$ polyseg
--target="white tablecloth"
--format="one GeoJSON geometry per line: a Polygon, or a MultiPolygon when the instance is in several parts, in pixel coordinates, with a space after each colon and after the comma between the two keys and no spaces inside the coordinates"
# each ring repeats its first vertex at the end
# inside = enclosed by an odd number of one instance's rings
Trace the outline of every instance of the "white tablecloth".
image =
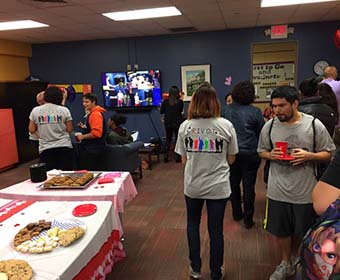
{"type": "MultiPolygon", "coordinates": [[[[78,274],[100,250],[102,246],[108,239],[114,230],[119,231],[122,235],[122,229],[117,212],[113,210],[112,203],[103,201],[87,202],[96,204],[97,208],[96,213],[86,217],[75,217],[71,214],[74,207],[80,204],[87,203],[86,201],[77,202],[73,201],[55,202],[36,202],[3,221],[0,224],[0,260],[4,260],[13,258],[26,260],[33,268],[35,280],[63,280],[70,280],[78,274]],[[18,231],[29,223],[43,219],[50,221],[56,218],[61,219],[69,218],[76,219],[85,222],[87,229],[85,235],[79,240],[67,247],[58,247],[52,252],[41,254],[30,254],[17,252],[13,248],[13,238],[18,231]]],[[[7,204],[12,200],[0,199],[0,213],[0,217],[10,211],[11,206],[6,209],[2,206],[7,204]]],[[[104,265],[99,267],[99,272],[105,274],[97,279],[104,279],[106,273],[100,271],[105,269],[104,265]]],[[[105,263],[105,258],[102,263],[105,263]]]]}
{"type": "MultiPolygon", "coordinates": [[[[117,178],[114,178],[115,183],[98,184],[98,179],[86,189],[69,189],[47,190],[38,187],[42,183],[33,183],[29,180],[13,185],[4,189],[0,190],[0,198],[11,199],[31,200],[38,201],[80,201],[84,200],[95,201],[112,201],[115,210],[121,213],[124,213],[124,204],[132,200],[137,195],[137,191],[131,176],[129,172],[121,172],[121,176],[117,178]]],[[[111,173],[109,172],[102,172],[101,177],[111,173]]]]}

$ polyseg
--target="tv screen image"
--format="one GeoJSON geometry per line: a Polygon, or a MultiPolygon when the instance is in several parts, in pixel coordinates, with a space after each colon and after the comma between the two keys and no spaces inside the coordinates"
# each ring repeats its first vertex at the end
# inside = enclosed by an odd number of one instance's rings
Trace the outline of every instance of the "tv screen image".
{"type": "Polygon", "coordinates": [[[113,107],[124,107],[129,106],[129,93],[128,89],[126,73],[124,72],[114,72],[112,73],[102,73],[101,79],[102,81],[102,87],[104,94],[105,106],[110,108],[113,107]]]}
{"type": "Polygon", "coordinates": [[[161,95],[160,74],[160,70],[147,70],[149,71],[124,72],[110,72],[102,73],[102,87],[104,95],[105,106],[109,108],[138,108],[160,106],[162,99],[161,95]]]}

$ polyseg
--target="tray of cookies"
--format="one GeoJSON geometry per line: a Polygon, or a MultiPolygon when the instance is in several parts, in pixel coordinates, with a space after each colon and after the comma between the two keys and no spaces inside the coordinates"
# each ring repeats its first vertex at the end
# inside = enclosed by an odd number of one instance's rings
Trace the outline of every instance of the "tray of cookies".
{"type": "Polygon", "coordinates": [[[15,235],[13,243],[14,249],[20,252],[25,253],[45,253],[50,252],[59,247],[66,247],[70,245],[74,242],[79,239],[85,234],[86,230],[86,225],[81,221],[74,219],[64,219],[62,220],[56,220],[50,221],[40,220],[37,222],[28,224],[27,226],[23,228],[15,235]]]}
{"type": "Polygon", "coordinates": [[[56,176],[55,176],[46,181],[41,185],[41,189],[47,190],[50,189],[84,189],[86,188],[98,178],[101,174],[100,172],[94,173],[96,172],[86,172],[82,173],[76,172],[72,173],[68,172],[63,172],[56,176]]]}

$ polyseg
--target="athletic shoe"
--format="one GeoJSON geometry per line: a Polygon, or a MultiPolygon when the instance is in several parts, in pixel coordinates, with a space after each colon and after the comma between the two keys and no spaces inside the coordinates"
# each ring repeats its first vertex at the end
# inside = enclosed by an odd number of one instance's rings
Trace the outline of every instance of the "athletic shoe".
{"type": "Polygon", "coordinates": [[[202,276],[200,272],[196,272],[191,268],[193,267],[189,266],[189,275],[191,278],[198,279],[202,278],[202,276]]]}
{"type": "Polygon", "coordinates": [[[271,276],[270,276],[269,280],[284,280],[291,276],[295,274],[295,267],[289,263],[289,265],[286,261],[282,261],[279,266],[277,266],[275,270],[271,276]]]}

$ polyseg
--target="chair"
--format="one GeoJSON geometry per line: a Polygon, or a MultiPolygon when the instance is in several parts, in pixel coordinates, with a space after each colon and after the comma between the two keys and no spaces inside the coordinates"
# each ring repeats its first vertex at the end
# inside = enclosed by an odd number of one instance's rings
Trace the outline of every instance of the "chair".
{"type": "Polygon", "coordinates": [[[135,172],[138,168],[139,172],[139,178],[142,178],[142,174],[141,161],[140,157],[138,156],[138,152],[140,148],[144,147],[144,143],[140,141],[136,141],[122,145],[114,145],[106,144],[103,155],[102,168],[101,170],[106,171],[127,171],[131,173],[135,172]]]}

